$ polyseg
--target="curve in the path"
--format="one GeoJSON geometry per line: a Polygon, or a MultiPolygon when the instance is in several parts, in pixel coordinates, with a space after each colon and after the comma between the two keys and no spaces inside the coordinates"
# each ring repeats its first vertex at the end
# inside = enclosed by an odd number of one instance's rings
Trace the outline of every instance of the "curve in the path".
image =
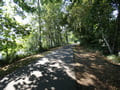
{"type": "Polygon", "coordinates": [[[1,80],[0,81],[0,90],[77,90],[75,77],[73,68],[72,63],[73,65],[73,56],[72,45],[67,45],[69,46],[64,46],[63,48],[59,49],[56,50],[42,58],[33,62],[27,66],[17,69],[16,71],[6,76],[1,80]]]}

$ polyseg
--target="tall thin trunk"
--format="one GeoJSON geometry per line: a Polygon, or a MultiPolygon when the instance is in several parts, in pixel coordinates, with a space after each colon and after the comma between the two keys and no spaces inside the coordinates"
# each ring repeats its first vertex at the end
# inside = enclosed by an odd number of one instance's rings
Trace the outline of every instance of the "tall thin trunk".
{"type": "Polygon", "coordinates": [[[120,25],[120,2],[117,2],[118,6],[118,15],[116,21],[116,28],[114,41],[113,50],[114,48],[114,53],[118,53],[120,49],[120,27],[119,29],[120,25]]]}
{"type": "Polygon", "coordinates": [[[60,45],[63,45],[62,35],[60,31],[60,45]]]}
{"type": "Polygon", "coordinates": [[[116,39],[117,37],[116,42],[116,53],[118,53],[120,49],[120,4],[119,2],[118,11],[117,24],[117,32],[116,39]]]}
{"type": "Polygon", "coordinates": [[[65,36],[66,40],[66,44],[68,44],[68,34],[66,30],[65,36]]]}
{"type": "Polygon", "coordinates": [[[110,53],[111,54],[113,54],[113,52],[107,40],[104,35],[103,33],[102,36],[102,37],[105,42],[105,43],[107,46],[110,53]]]}
{"type": "Polygon", "coordinates": [[[41,34],[41,17],[40,12],[41,14],[40,4],[40,0],[38,0],[38,16],[39,28],[39,49],[43,48],[42,47],[41,34]]]}
{"type": "MultiPolygon", "coordinates": [[[[112,49],[115,54],[115,48],[117,37],[116,39],[117,35],[117,25],[116,24],[115,29],[114,33],[115,31],[114,35],[112,48],[112,49]]],[[[117,22],[116,20],[115,23],[117,22]]]]}
{"type": "Polygon", "coordinates": [[[114,2],[118,8],[118,15],[116,21],[116,27],[115,38],[113,47],[114,49],[114,53],[118,53],[120,49],[120,27],[119,29],[120,25],[120,0],[115,0],[115,2],[114,2]]]}

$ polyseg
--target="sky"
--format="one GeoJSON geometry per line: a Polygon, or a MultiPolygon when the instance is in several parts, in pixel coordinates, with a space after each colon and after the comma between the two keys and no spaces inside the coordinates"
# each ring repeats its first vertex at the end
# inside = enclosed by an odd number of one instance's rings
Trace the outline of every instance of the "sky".
{"type": "Polygon", "coordinates": [[[114,15],[116,19],[118,15],[118,10],[114,10],[116,11],[113,11],[113,15],[114,15]]]}
{"type": "Polygon", "coordinates": [[[29,14],[24,11],[24,12],[22,10],[22,8],[21,8],[16,4],[12,1],[14,0],[4,0],[5,3],[4,4],[3,8],[2,8],[4,12],[5,13],[9,13],[10,17],[14,17],[16,20],[17,21],[21,24],[26,24],[30,23],[30,20],[32,19],[30,19],[32,15],[29,14]],[[25,19],[24,18],[23,20],[21,16],[17,14],[18,13],[14,11],[14,7],[17,7],[18,10],[24,13],[26,15],[24,16],[27,16],[25,19]]]}
{"type": "MultiPolygon", "coordinates": [[[[18,10],[20,10],[22,12],[22,10],[18,5],[13,2],[13,0],[2,0],[5,2],[5,6],[3,7],[4,11],[5,12],[10,13],[10,16],[15,18],[16,20],[17,21],[22,24],[29,24],[31,20],[32,15],[25,12],[25,10],[23,13],[26,15],[24,16],[28,16],[24,19],[19,15],[14,13],[14,11],[13,7],[16,6],[18,10]],[[9,4],[9,2],[10,2],[10,3],[9,4]]],[[[65,2],[65,6],[64,4],[62,11],[67,13],[66,9],[64,8],[67,6],[71,3],[69,0],[66,0],[65,2]]],[[[118,12],[116,9],[115,12],[114,10],[112,15],[116,18],[117,18],[118,12]]]]}

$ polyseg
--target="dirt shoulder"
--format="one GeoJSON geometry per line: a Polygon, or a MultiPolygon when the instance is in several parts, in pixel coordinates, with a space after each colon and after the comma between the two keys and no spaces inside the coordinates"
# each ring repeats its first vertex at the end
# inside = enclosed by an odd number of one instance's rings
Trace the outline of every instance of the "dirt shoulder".
{"type": "Polygon", "coordinates": [[[55,50],[62,48],[64,46],[59,46],[61,47],[51,48],[50,50],[37,54],[28,56],[19,60],[18,60],[15,62],[11,64],[6,65],[2,67],[0,67],[0,79],[4,77],[6,75],[11,73],[17,69],[21,67],[25,66],[38,59],[41,58],[55,50]]]}
{"type": "Polygon", "coordinates": [[[77,82],[81,85],[87,86],[85,87],[87,88],[83,88],[79,87],[80,89],[81,90],[120,90],[120,65],[116,65],[106,60],[105,57],[100,54],[101,53],[95,52],[86,51],[86,49],[80,46],[75,46],[74,49],[74,61],[76,62],[75,69],[75,73],[77,80],[77,82]]]}

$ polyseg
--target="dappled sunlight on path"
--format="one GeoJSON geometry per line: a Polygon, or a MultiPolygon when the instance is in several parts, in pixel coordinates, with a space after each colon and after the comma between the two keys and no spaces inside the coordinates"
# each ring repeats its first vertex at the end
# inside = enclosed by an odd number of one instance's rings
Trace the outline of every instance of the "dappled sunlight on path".
{"type": "Polygon", "coordinates": [[[97,52],[95,53],[96,52],[85,51],[85,48],[78,46],[76,46],[75,51],[75,58],[74,56],[75,60],[76,63],[74,69],[75,67],[75,72],[77,73],[75,73],[77,80],[77,82],[82,85],[90,87],[90,86],[92,87],[88,89],[90,90],[119,90],[120,88],[120,66],[118,65],[113,64],[106,60],[105,59],[101,54],[97,52]]]}
{"type": "Polygon", "coordinates": [[[33,62],[27,66],[17,69],[16,71],[8,75],[1,80],[0,81],[0,90],[77,90],[78,83],[77,85],[76,80],[73,68],[73,52],[71,47],[73,46],[69,45],[57,50],[55,50],[51,53],[42,58],[39,59],[33,62]]]}

